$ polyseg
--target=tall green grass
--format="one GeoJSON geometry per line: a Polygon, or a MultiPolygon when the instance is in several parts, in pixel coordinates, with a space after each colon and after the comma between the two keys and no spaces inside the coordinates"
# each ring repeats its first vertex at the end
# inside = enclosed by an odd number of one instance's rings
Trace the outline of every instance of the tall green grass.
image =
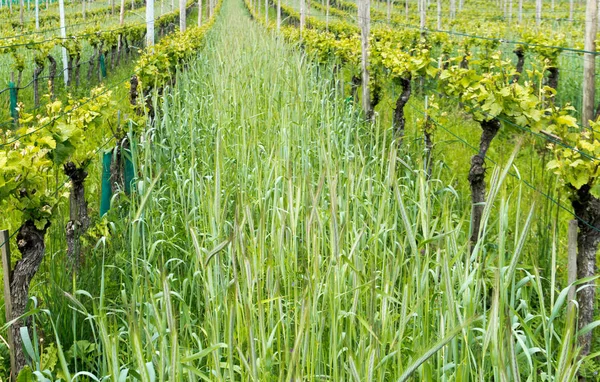
{"type": "MultiPolygon", "coordinates": [[[[436,165],[432,179],[427,181],[419,150],[398,149],[388,126],[365,124],[357,107],[346,101],[330,68],[317,66],[298,50],[251,22],[240,1],[226,1],[221,14],[198,57],[163,96],[155,120],[136,145],[137,193],[128,201],[122,196],[110,213],[112,236],[100,240],[89,262],[88,273],[76,281],[54,281],[57,289],[47,295],[49,314],[38,314],[40,321],[57,323],[59,337],[67,336],[64,367],[55,362],[57,373],[64,368],[78,378],[152,381],[229,380],[434,381],[528,381],[572,381],[579,366],[572,321],[566,318],[566,293],[560,290],[554,276],[548,280],[537,272],[538,252],[529,245],[538,218],[536,206],[523,199],[520,187],[505,186],[516,152],[490,174],[490,201],[486,207],[481,244],[469,253],[469,206],[462,193],[445,180],[453,178],[446,167],[436,165]],[[81,346],[67,348],[78,339],[81,346]],[[71,335],[63,333],[69,323],[71,335]]],[[[550,266],[556,268],[556,252],[548,253],[550,266]]]]}

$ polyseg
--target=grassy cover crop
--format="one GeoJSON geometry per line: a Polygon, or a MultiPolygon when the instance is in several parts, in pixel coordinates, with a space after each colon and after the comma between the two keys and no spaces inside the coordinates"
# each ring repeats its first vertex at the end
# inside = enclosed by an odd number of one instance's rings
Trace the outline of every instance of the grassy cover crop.
{"type": "MultiPolygon", "coordinates": [[[[136,119],[142,126],[128,125],[135,178],[131,193],[114,195],[111,209],[82,240],[86,258],[76,273],[67,267],[65,230],[51,225],[46,236],[46,255],[30,289],[31,338],[23,338],[30,365],[22,373],[21,380],[44,381],[240,381],[575,381],[579,375],[593,379],[600,368],[593,357],[579,357],[574,306],[568,299],[563,211],[525,187],[522,178],[546,190],[554,190],[555,176],[539,172],[547,158],[527,138],[517,139],[502,131],[502,142],[489,150],[496,164],[488,163],[486,200],[478,239],[472,242],[466,164],[479,137],[457,138],[479,127],[452,103],[434,113],[450,130],[436,129],[433,156],[421,144],[423,125],[429,122],[420,111],[425,91],[417,86],[402,116],[406,132],[400,147],[388,110],[400,94],[395,86],[385,87],[375,123],[367,120],[352,96],[351,72],[326,60],[318,60],[306,47],[258,23],[251,2],[226,0],[202,43],[194,35],[168,37],[137,64],[140,84],[136,119]],[[169,76],[172,67],[178,67],[176,81],[169,76]],[[189,45],[198,51],[190,58],[189,45]]],[[[8,373],[8,349],[0,340],[0,379],[8,373]]],[[[56,221],[66,220],[67,206],[61,205],[54,211],[56,221]]],[[[564,171],[571,157],[562,158],[557,167],[564,171]]],[[[90,197],[91,211],[96,211],[97,201],[90,197]]],[[[97,183],[88,194],[98,194],[97,183]]]]}

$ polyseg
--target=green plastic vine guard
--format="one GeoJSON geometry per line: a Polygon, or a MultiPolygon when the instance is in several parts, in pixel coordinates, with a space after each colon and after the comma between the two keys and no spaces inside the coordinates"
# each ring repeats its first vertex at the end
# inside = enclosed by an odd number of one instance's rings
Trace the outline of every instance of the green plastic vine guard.
{"type": "Polygon", "coordinates": [[[131,149],[125,149],[125,158],[124,177],[125,185],[124,183],[125,192],[128,196],[131,192],[132,188],[132,184],[134,177],[135,171],[134,173],[134,168],[132,158],[131,149]]]}
{"type": "Polygon", "coordinates": [[[110,207],[110,203],[112,196],[112,191],[110,179],[111,175],[110,167],[112,162],[112,151],[108,151],[103,154],[103,160],[101,188],[100,213],[100,217],[104,216],[110,207]]]}
{"type": "Polygon", "coordinates": [[[99,57],[101,72],[103,78],[107,77],[106,67],[105,62],[105,57],[103,53],[101,53],[99,57]]]}
{"type": "Polygon", "coordinates": [[[11,116],[15,122],[16,123],[18,122],[17,101],[17,89],[14,82],[10,81],[9,83],[10,103],[10,112],[11,116]]]}

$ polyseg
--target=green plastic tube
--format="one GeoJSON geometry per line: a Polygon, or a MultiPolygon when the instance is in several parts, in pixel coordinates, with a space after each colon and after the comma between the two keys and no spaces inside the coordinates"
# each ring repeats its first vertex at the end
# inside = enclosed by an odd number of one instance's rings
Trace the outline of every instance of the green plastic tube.
{"type": "Polygon", "coordinates": [[[132,183],[134,179],[135,173],[131,153],[131,149],[125,149],[125,165],[124,170],[125,192],[128,196],[131,192],[132,188],[132,183]]]}
{"type": "Polygon", "coordinates": [[[16,124],[18,122],[17,101],[17,89],[14,82],[10,81],[9,83],[10,103],[10,114],[16,124]]]}
{"type": "Polygon", "coordinates": [[[112,196],[112,191],[110,179],[111,175],[110,169],[112,160],[112,152],[108,151],[103,154],[103,162],[101,188],[100,213],[100,217],[104,216],[109,209],[112,196]]]}
{"type": "Polygon", "coordinates": [[[99,59],[100,63],[101,73],[103,78],[107,77],[107,74],[105,61],[105,57],[103,53],[101,53],[99,59]]]}

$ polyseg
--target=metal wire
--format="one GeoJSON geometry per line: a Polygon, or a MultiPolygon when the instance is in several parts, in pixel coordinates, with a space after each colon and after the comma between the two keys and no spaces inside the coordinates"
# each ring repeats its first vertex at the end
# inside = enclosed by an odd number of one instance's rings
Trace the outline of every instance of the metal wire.
{"type": "Polygon", "coordinates": [[[110,33],[128,29],[132,27],[149,24],[159,20],[164,17],[171,15],[171,13],[167,13],[154,18],[154,19],[142,22],[134,23],[126,25],[113,29],[91,33],[87,33],[77,34],[71,35],[64,38],[60,37],[54,37],[47,39],[39,41],[35,41],[31,42],[0,46],[0,49],[4,49],[16,47],[21,47],[25,46],[29,47],[43,44],[49,42],[60,40],[70,40],[74,38],[81,38],[96,35],[110,33]]]}
{"type": "MultiPolygon", "coordinates": [[[[555,49],[572,52],[596,55],[600,55],[600,52],[590,51],[568,47],[530,43],[499,38],[487,37],[470,34],[462,32],[458,32],[433,28],[428,28],[426,27],[422,29],[426,32],[434,32],[441,33],[463,37],[493,41],[506,44],[521,45],[531,47],[537,47],[555,49]]],[[[408,28],[421,30],[421,27],[415,25],[390,21],[390,24],[394,26],[400,26],[408,28]]],[[[349,17],[357,19],[366,19],[375,22],[388,24],[388,22],[384,20],[373,20],[373,18],[366,18],[356,15],[349,15],[349,17]]],[[[312,15],[309,17],[318,17],[322,18],[327,16],[317,15],[312,15]]],[[[341,11],[345,12],[343,9],[337,8],[332,4],[331,6],[341,11]]]]}
{"type": "MultiPolygon", "coordinates": [[[[542,196],[560,208],[565,211],[584,224],[594,230],[600,232],[600,228],[597,227],[586,221],[577,215],[570,209],[543,191],[539,190],[529,182],[523,179],[518,175],[508,170],[509,175],[526,185],[529,188],[542,196]]],[[[479,149],[470,144],[463,138],[429,116],[428,116],[426,112],[409,103],[409,107],[425,116],[438,127],[450,134],[466,146],[478,153],[479,149]]],[[[499,164],[487,155],[486,156],[485,160],[488,160],[495,165],[499,164]]]]}

